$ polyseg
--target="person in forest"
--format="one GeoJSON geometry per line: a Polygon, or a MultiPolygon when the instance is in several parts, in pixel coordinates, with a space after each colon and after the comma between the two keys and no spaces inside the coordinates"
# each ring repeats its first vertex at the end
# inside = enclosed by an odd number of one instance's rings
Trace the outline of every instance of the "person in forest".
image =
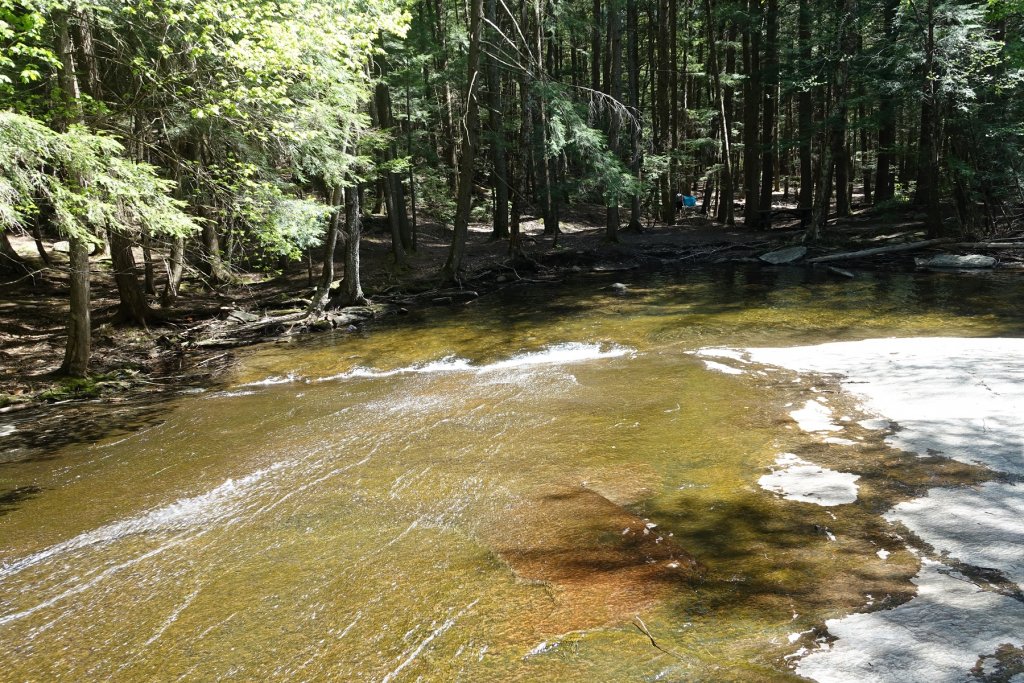
{"type": "Polygon", "coordinates": [[[675,196],[675,210],[677,215],[684,211],[687,208],[692,208],[696,207],[697,201],[695,196],[683,193],[681,190],[675,196]]]}

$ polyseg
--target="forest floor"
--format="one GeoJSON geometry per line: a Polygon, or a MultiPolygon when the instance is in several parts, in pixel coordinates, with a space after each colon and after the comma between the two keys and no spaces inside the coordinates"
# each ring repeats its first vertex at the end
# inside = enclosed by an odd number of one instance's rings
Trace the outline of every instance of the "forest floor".
{"type": "MultiPolygon", "coordinates": [[[[487,291],[534,282],[555,282],[576,273],[655,270],[700,264],[756,261],[767,252],[801,244],[802,230],[787,217],[770,230],[745,230],[741,223],[729,229],[697,214],[683,215],[674,225],[652,224],[639,233],[621,231],[618,244],[605,241],[603,207],[582,207],[561,222],[562,235],[546,236],[538,219],[523,222],[525,260],[511,266],[506,241],[491,239],[488,225],[471,226],[462,279],[457,285],[442,282],[439,275],[451,238],[451,229],[436,223],[420,223],[416,250],[405,266],[395,267],[385,220],[371,216],[364,227],[361,255],[364,292],[375,306],[347,311],[312,326],[303,316],[320,263],[295,264],[278,276],[245,275],[241,285],[215,289],[205,287],[198,271],[187,274],[181,294],[165,321],[145,329],[117,324],[118,299],[107,256],[94,257],[92,377],[87,381],[70,381],[56,376],[63,357],[67,303],[66,255],[44,240],[55,267],[43,269],[34,242],[26,236],[13,239],[14,247],[39,271],[18,281],[1,283],[0,308],[0,452],[8,446],[40,448],[64,441],[95,438],[109,426],[101,411],[86,410],[76,419],[72,409],[84,405],[146,405],[187,389],[212,384],[232,365],[234,348],[316,329],[347,328],[366,319],[428,305],[465,305],[487,291]]],[[[825,240],[810,247],[806,257],[925,239],[920,215],[904,212],[880,214],[866,209],[830,225],[825,240]]],[[[858,261],[857,268],[912,268],[916,250],[858,261]]],[[[1024,254],[1017,244],[997,253],[1000,267],[1024,267],[1024,254]]],[[[965,253],[954,245],[943,245],[951,253],[965,253]]],[[[841,277],[853,274],[826,265],[841,277]]],[[[127,410],[125,421],[136,417],[127,410]]]]}

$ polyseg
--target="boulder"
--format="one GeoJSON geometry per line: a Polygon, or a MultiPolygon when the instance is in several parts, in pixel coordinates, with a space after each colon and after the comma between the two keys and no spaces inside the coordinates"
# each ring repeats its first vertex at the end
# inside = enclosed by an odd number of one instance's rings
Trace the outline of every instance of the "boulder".
{"type": "Polygon", "coordinates": [[[915,259],[915,263],[918,267],[931,268],[962,268],[967,269],[986,268],[990,268],[994,267],[997,261],[994,257],[976,254],[963,255],[949,254],[940,254],[927,258],[920,257],[915,259]]]}
{"type": "Polygon", "coordinates": [[[70,253],[70,245],[69,241],[59,241],[52,244],[52,249],[54,252],[65,253],[70,253]]]}
{"type": "Polygon", "coordinates": [[[803,246],[795,246],[777,250],[764,254],[759,257],[761,261],[775,265],[792,263],[799,260],[805,256],[807,252],[807,248],[803,246]]]}

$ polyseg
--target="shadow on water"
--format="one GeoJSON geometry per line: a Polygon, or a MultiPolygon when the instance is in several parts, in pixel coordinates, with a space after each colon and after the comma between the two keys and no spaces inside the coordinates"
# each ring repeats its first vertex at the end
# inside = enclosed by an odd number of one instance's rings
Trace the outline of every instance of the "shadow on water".
{"type": "Polygon", "coordinates": [[[173,401],[182,396],[174,392],[112,407],[108,404],[98,403],[47,406],[32,412],[28,418],[10,416],[6,421],[17,429],[0,440],[3,453],[0,457],[0,468],[29,463],[58,459],[65,447],[92,443],[121,434],[130,434],[159,425],[173,401]]]}
{"type": "Polygon", "coordinates": [[[35,496],[42,492],[42,488],[37,486],[22,486],[0,494],[0,516],[7,514],[17,508],[19,503],[35,496]]]}
{"type": "Polygon", "coordinates": [[[885,329],[887,337],[904,329],[903,334],[1024,334],[1024,312],[1011,290],[1024,290],[1018,278],[1002,273],[965,275],[952,273],[857,272],[854,279],[838,278],[824,270],[805,267],[769,267],[757,264],[733,264],[662,272],[601,273],[583,274],[557,286],[509,287],[466,308],[432,311],[429,316],[437,320],[479,313],[486,301],[489,308],[480,315],[484,321],[491,320],[497,335],[516,341],[514,331],[568,319],[593,310],[669,318],[667,332],[681,324],[707,324],[723,330],[749,331],[770,339],[770,332],[809,328],[823,330],[838,338],[865,337],[885,329]],[[963,331],[949,329],[938,319],[951,317],[963,326],[963,331]],[[617,297],[608,287],[615,282],[626,283],[627,291],[617,297]]]}

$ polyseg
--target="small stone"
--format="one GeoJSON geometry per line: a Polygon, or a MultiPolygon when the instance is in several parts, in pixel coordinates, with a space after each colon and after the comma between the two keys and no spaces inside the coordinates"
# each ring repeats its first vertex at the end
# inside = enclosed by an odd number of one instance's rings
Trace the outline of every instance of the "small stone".
{"type": "Polygon", "coordinates": [[[614,283],[607,288],[614,293],[621,296],[626,294],[628,291],[628,286],[622,283],[614,283]]]}

